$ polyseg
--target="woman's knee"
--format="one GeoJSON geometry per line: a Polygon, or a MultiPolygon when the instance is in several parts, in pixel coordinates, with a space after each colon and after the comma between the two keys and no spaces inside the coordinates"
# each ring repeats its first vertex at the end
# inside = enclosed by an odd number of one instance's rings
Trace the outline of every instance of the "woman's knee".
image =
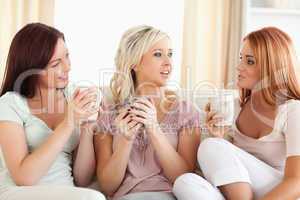
{"type": "Polygon", "coordinates": [[[180,175],[182,176],[177,177],[173,185],[173,191],[175,191],[179,190],[184,187],[185,187],[186,183],[190,178],[190,177],[194,175],[191,173],[186,173],[184,174],[180,175]]]}
{"type": "Polygon", "coordinates": [[[177,199],[180,200],[184,200],[205,199],[210,199],[208,198],[207,198],[209,194],[212,190],[212,186],[203,178],[202,177],[192,173],[187,173],[180,176],[175,180],[173,188],[173,192],[177,199]]]}
{"type": "Polygon", "coordinates": [[[194,189],[201,187],[201,185],[203,185],[207,184],[207,181],[205,179],[198,175],[193,173],[186,173],[178,177],[175,181],[173,185],[173,190],[174,194],[182,193],[186,191],[187,189],[196,188],[194,189]]]}
{"type": "Polygon", "coordinates": [[[219,156],[223,156],[225,151],[230,148],[230,146],[231,144],[227,141],[223,139],[219,138],[208,138],[201,142],[201,143],[198,149],[197,157],[199,165],[201,166],[201,164],[213,161],[214,160],[218,159],[219,156]]]}
{"type": "Polygon", "coordinates": [[[95,190],[83,188],[81,188],[78,195],[80,196],[80,200],[106,200],[105,196],[101,193],[95,190]]]}

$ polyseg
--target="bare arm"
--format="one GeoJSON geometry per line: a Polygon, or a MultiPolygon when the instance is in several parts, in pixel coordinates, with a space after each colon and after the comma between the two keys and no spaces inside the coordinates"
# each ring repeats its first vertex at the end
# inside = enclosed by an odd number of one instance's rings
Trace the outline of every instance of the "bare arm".
{"type": "Polygon", "coordinates": [[[68,109],[63,120],[52,133],[47,137],[43,143],[32,152],[28,152],[24,128],[20,125],[14,122],[8,121],[0,121],[0,128],[1,132],[0,137],[0,144],[5,161],[12,178],[17,185],[28,186],[36,184],[48,171],[58,155],[62,150],[64,146],[67,142],[74,129],[75,124],[80,119],[91,115],[95,112],[88,109],[84,106],[94,100],[85,96],[90,90],[80,93],[78,89],[74,94],[73,98],[68,105],[68,109]]]}
{"type": "Polygon", "coordinates": [[[0,128],[1,132],[0,137],[0,141],[1,147],[5,161],[14,182],[18,185],[28,186],[36,184],[40,179],[44,175],[45,175],[61,150],[69,138],[73,130],[72,126],[65,122],[62,122],[42,145],[29,154],[28,151],[24,130],[22,126],[13,122],[0,122],[0,128]]]}
{"type": "Polygon", "coordinates": [[[112,145],[113,139],[111,135],[109,134],[98,133],[95,137],[95,146],[97,161],[97,176],[100,187],[102,192],[109,196],[112,196],[119,186],[124,178],[127,167],[128,162],[132,146],[132,141],[127,140],[126,138],[120,135],[117,140],[118,140],[116,144],[116,148],[114,152],[112,150],[112,145]]]}
{"type": "Polygon", "coordinates": [[[296,199],[300,197],[300,156],[287,157],[284,177],[281,183],[264,196],[261,200],[292,200],[296,199]]]}
{"type": "Polygon", "coordinates": [[[150,138],[151,143],[156,151],[156,154],[163,169],[165,174],[172,183],[174,182],[177,177],[187,172],[190,172],[194,170],[196,165],[196,156],[198,147],[200,143],[200,132],[199,128],[183,128],[182,132],[177,135],[179,135],[178,150],[173,148],[173,147],[169,142],[164,133],[163,133],[158,125],[156,109],[153,103],[148,100],[140,99],[133,104],[133,107],[137,108],[130,111],[130,113],[134,114],[133,120],[134,120],[145,125],[146,130],[150,138]]]}
{"type": "Polygon", "coordinates": [[[89,185],[90,184],[95,173],[96,165],[95,153],[94,149],[93,138],[94,133],[93,132],[93,124],[90,124],[86,123],[82,125],[81,124],[80,135],[80,139],[79,144],[74,153],[73,173],[75,182],[77,186],[84,187],[89,185]]]}
{"type": "Polygon", "coordinates": [[[118,129],[118,135],[114,137],[115,143],[115,147],[114,152],[112,148],[113,140],[112,134],[106,133],[100,133],[96,134],[95,139],[95,146],[97,161],[97,176],[99,184],[101,189],[106,195],[111,196],[117,190],[124,178],[132,146],[133,141],[138,130],[142,125],[138,123],[131,120],[131,117],[126,109],[123,109],[115,120],[114,124],[115,123],[118,129]]]}
{"type": "Polygon", "coordinates": [[[194,170],[196,166],[197,150],[200,143],[200,132],[199,128],[193,128],[189,129],[185,128],[180,134],[178,146],[178,151],[172,147],[164,134],[160,129],[155,132],[150,132],[149,136],[152,144],[155,150],[156,150],[156,154],[165,174],[172,183],[176,180],[177,177],[185,173],[190,172],[194,170]]]}
{"type": "Polygon", "coordinates": [[[285,134],[286,142],[286,151],[288,156],[286,160],[285,167],[284,177],[281,183],[274,188],[261,199],[266,200],[272,199],[277,200],[283,200],[298,199],[300,196],[300,162],[299,133],[300,126],[299,122],[300,112],[300,106],[298,102],[294,104],[289,104],[288,108],[288,112],[286,124],[286,129],[284,130],[285,134]]]}

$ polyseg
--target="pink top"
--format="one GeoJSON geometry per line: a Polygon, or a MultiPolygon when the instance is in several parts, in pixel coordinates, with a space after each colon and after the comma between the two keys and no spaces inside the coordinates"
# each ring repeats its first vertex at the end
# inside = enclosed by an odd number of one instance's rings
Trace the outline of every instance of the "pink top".
{"type": "MultiPolygon", "coordinates": [[[[113,196],[113,200],[129,193],[158,191],[171,192],[172,190],[172,184],[163,173],[162,169],[155,153],[155,151],[143,130],[141,130],[134,141],[125,176],[120,186],[113,196]]],[[[193,106],[184,101],[177,101],[169,112],[165,114],[164,118],[160,123],[161,130],[167,137],[171,145],[176,149],[177,149],[179,135],[183,128],[192,127],[199,127],[199,114],[193,106]]],[[[117,115],[114,106],[106,106],[103,110],[109,112],[102,112],[98,118],[98,122],[102,131],[112,134],[114,136],[117,134],[116,129],[112,124],[117,115]]],[[[113,145],[113,151],[115,148],[114,143],[113,145]]]]}
{"type": "MultiPolygon", "coordinates": [[[[300,155],[300,122],[299,124],[300,116],[300,100],[289,100],[283,104],[278,107],[278,112],[275,118],[274,125],[272,132],[265,136],[257,139],[249,137],[240,132],[237,127],[236,122],[233,126],[234,129],[233,142],[235,145],[248,152],[269,165],[283,172],[285,165],[285,161],[287,157],[291,156],[300,155]]],[[[241,108],[237,105],[236,107],[235,122],[240,113],[241,108]]]]}

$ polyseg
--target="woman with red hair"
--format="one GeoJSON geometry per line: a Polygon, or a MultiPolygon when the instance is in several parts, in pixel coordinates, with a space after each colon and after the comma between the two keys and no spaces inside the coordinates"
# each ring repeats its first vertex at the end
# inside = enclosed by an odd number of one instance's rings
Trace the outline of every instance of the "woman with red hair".
{"type": "Polygon", "coordinates": [[[248,34],[244,39],[242,49],[240,53],[240,62],[237,67],[238,77],[237,85],[240,90],[240,101],[237,105],[233,130],[233,144],[223,139],[224,132],[215,125],[220,119],[211,113],[207,114],[207,127],[209,131],[216,138],[208,138],[201,143],[198,152],[198,162],[206,180],[194,174],[185,174],[178,178],[174,185],[174,192],[179,200],[202,199],[209,199],[248,200],[252,199],[273,200],[296,199],[300,197],[300,120],[300,91],[296,76],[295,69],[297,65],[295,52],[290,37],[282,31],[273,27],[268,27],[248,34]]]}

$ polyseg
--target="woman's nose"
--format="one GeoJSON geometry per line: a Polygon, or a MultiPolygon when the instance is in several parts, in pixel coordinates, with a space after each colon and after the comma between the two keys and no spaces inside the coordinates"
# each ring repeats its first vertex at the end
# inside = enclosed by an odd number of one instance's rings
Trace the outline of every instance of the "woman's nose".
{"type": "Polygon", "coordinates": [[[171,65],[172,63],[172,58],[168,56],[165,56],[164,63],[164,65],[171,65]]]}
{"type": "Polygon", "coordinates": [[[244,68],[241,62],[237,65],[237,71],[242,71],[244,68]]]}
{"type": "Polygon", "coordinates": [[[67,72],[70,71],[70,63],[69,59],[64,59],[63,62],[63,71],[67,72]]]}

